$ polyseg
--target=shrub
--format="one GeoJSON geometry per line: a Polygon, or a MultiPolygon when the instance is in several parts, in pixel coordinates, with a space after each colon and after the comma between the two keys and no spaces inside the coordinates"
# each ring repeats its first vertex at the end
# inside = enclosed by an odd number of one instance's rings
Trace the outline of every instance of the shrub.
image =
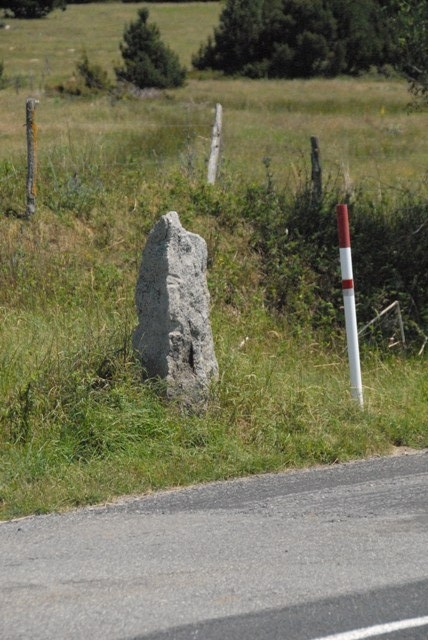
{"type": "Polygon", "coordinates": [[[109,90],[111,86],[107,72],[98,65],[90,63],[87,54],[83,53],[81,60],[76,65],[76,75],[71,79],[57,87],[60,93],[64,93],[77,96],[98,93],[109,90]]]}
{"type": "Polygon", "coordinates": [[[101,91],[108,89],[110,85],[107,72],[98,65],[91,64],[86,53],[84,53],[80,62],[76,65],[79,76],[83,80],[85,87],[92,90],[101,91]]]}
{"type": "MultiPolygon", "coordinates": [[[[315,328],[329,328],[342,321],[340,278],[335,207],[342,197],[336,187],[326,188],[321,199],[314,197],[309,180],[293,196],[288,192],[277,192],[271,182],[265,187],[254,187],[248,190],[247,199],[254,231],[253,246],[262,257],[264,268],[264,289],[269,306],[277,312],[292,316],[295,323],[301,326],[310,322],[315,328]]],[[[360,193],[357,204],[349,206],[354,268],[356,283],[359,323],[367,322],[393,301],[398,300],[406,320],[406,331],[408,339],[417,338],[420,331],[428,333],[428,205],[426,201],[416,195],[404,194],[398,203],[392,204],[388,202],[375,203],[360,193]]]]}
{"type": "Polygon", "coordinates": [[[407,77],[409,84],[409,90],[416,100],[416,104],[423,105],[428,105],[428,3],[417,0],[388,0],[386,8],[390,17],[390,21],[399,47],[399,56],[397,62],[397,66],[407,77]]]}
{"type": "Polygon", "coordinates": [[[124,67],[115,69],[117,78],[131,83],[142,89],[147,88],[166,88],[179,87],[184,83],[185,75],[185,69],[181,67],[177,55],[161,41],[159,29],[156,25],[147,23],[149,12],[144,8],[138,11],[138,19],[126,28],[124,34],[124,42],[119,45],[124,62],[124,67]]]}
{"type": "Polygon", "coordinates": [[[0,8],[10,11],[15,18],[23,18],[27,19],[38,18],[42,18],[56,8],[66,9],[66,0],[2,0],[0,3],[0,8]]]}
{"type": "Polygon", "coordinates": [[[396,50],[391,33],[390,25],[377,0],[362,0],[357,3],[347,0],[283,0],[228,0],[220,16],[220,22],[213,35],[192,59],[193,65],[199,69],[211,68],[221,70],[229,74],[242,74],[251,77],[307,77],[315,75],[335,75],[339,73],[353,74],[367,70],[372,66],[380,67],[395,60],[396,50]]]}

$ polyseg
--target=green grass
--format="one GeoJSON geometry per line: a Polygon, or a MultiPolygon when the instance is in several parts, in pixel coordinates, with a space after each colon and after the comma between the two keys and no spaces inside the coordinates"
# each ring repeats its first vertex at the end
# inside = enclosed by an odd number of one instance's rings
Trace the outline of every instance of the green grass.
{"type": "Polygon", "coordinates": [[[260,310],[254,309],[249,317],[237,317],[228,310],[214,311],[214,329],[221,376],[208,412],[204,417],[189,416],[164,406],[150,387],[139,385],[136,366],[124,357],[117,362],[113,377],[103,378],[100,374],[100,363],[111,351],[114,340],[104,327],[108,323],[112,332],[116,320],[103,318],[103,326],[93,327],[91,336],[82,320],[67,326],[62,318],[34,318],[30,327],[34,341],[21,346],[27,351],[42,341],[47,351],[38,364],[39,369],[29,388],[21,381],[15,403],[9,402],[8,440],[4,438],[1,453],[3,518],[107,500],[118,494],[149,491],[159,488],[320,463],[331,463],[368,455],[391,452],[391,445],[426,446],[426,410],[428,387],[424,363],[419,360],[383,359],[368,353],[363,360],[366,406],[363,414],[348,398],[347,364],[343,353],[291,337],[260,310]],[[71,352],[65,352],[65,335],[72,336],[71,352]],[[47,324],[50,328],[49,341],[42,333],[47,324]],[[239,345],[247,332],[249,339],[243,349],[239,345]],[[80,333],[81,345],[75,338],[80,333]]]}
{"type": "Polygon", "coordinates": [[[2,32],[2,41],[0,49],[0,58],[5,61],[7,73],[12,76],[20,75],[25,82],[32,78],[35,88],[47,81],[54,83],[65,79],[74,69],[75,64],[84,50],[92,62],[103,66],[114,77],[113,68],[121,62],[119,44],[122,39],[125,26],[136,19],[138,10],[145,5],[149,10],[149,21],[158,24],[163,40],[175,50],[184,65],[190,69],[191,65],[191,57],[212,30],[217,21],[220,10],[220,2],[148,4],[115,2],[106,4],[68,5],[66,12],[54,11],[42,20],[9,20],[10,29],[2,32]]]}
{"type": "MultiPolygon", "coordinates": [[[[300,81],[250,81],[193,75],[185,88],[147,100],[117,100],[101,95],[81,99],[60,97],[47,87],[68,79],[84,45],[90,61],[104,66],[112,76],[124,23],[136,15],[138,4],[72,5],[42,21],[10,21],[11,30],[2,32],[1,54],[11,85],[2,91],[0,169],[0,518],[8,518],[110,500],[119,495],[242,475],[345,460],[393,451],[395,446],[428,447],[428,381],[425,352],[394,353],[365,343],[362,352],[365,411],[360,411],[350,397],[344,336],[335,329],[331,336],[291,316],[275,316],[266,306],[261,257],[252,247],[253,231],[245,199],[248,186],[266,181],[263,158],[269,156],[275,183],[292,195],[303,183],[309,167],[309,135],[319,135],[325,172],[343,182],[345,172],[380,206],[400,199],[405,190],[426,198],[426,113],[407,113],[408,94],[402,80],[371,78],[300,81]],[[133,298],[140,257],[148,231],[161,214],[175,208],[187,228],[203,235],[208,242],[213,331],[220,372],[206,416],[192,416],[162,402],[153,384],[143,384],[129,342],[136,321],[133,298]],[[3,214],[25,209],[25,98],[32,84],[41,101],[37,109],[39,166],[37,216],[28,222],[3,214]],[[204,183],[214,104],[219,101],[224,105],[225,122],[222,178],[211,190],[204,183]]],[[[217,20],[220,3],[150,4],[150,15],[185,64],[217,20]]]]}

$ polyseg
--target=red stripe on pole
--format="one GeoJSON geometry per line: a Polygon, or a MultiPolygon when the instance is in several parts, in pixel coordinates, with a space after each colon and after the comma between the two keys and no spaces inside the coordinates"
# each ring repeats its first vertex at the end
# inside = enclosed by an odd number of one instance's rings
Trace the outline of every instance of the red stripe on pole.
{"type": "Polygon", "coordinates": [[[354,283],[352,279],[345,279],[347,280],[342,280],[342,289],[350,289],[354,288],[354,283]]]}
{"type": "Polygon", "coordinates": [[[339,244],[340,248],[350,248],[351,245],[350,240],[349,224],[348,213],[347,205],[337,205],[336,209],[338,226],[339,238],[339,244]]]}

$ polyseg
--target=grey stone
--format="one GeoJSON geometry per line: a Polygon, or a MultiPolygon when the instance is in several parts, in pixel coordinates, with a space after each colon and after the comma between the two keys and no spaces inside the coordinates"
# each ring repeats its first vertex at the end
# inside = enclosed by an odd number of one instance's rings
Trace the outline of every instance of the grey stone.
{"type": "Polygon", "coordinates": [[[133,337],[133,345],[140,357],[145,377],[164,379],[167,398],[176,400],[188,407],[205,405],[208,399],[210,382],[218,376],[218,366],[214,351],[213,340],[209,317],[209,295],[206,278],[207,260],[207,247],[203,238],[184,229],[176,212],[169,212],[160,219],[150,232],[144,249],[136,291],[136,304],[139,323],[133,337]]]}

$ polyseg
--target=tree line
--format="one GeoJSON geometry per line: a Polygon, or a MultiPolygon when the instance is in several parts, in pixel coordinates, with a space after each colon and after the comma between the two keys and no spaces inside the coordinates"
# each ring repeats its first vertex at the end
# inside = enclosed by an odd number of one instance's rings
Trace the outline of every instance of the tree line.
{"type": "Polygon", "coordinates": [[[372,66],[379,68],[387,64],[394,64],[398,58],[398,51],[392,27],[380,3],[375,0],[266,0],[229,0],[220,17],[220,23],[207,43],[202,45],[198,53],[193,59],[194,66],[199,69],[211,68],[254,78],[287,78],[319,76],[334,76],[340,74],[355,74],[367,70],[372,66]]]}

